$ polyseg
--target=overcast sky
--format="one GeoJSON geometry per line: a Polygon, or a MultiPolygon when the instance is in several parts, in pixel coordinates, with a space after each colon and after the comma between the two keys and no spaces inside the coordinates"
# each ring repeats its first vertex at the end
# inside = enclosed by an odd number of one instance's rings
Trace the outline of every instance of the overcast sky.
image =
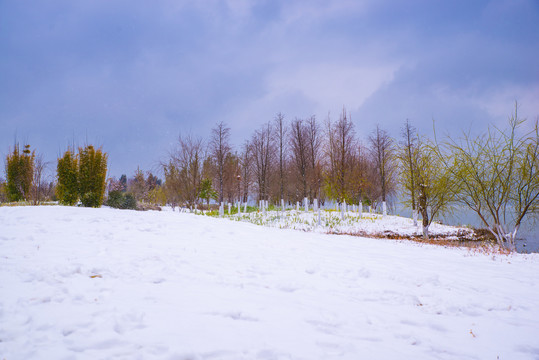
{"type": "Polygon", "coordinates": [[[288,120],[315,115],[321,122],[329,115],[335,120],[344,105],[349,110],[359,135],[365,139],[378,123],[396,136],[407,117],[422,132],[431,134],[433,118],[438,128],[451,131],[470,127],[481,128],[506,121],[517,99],[520,104],[520,115],[531,120],[539,116],[539,0],[463,1],[404,0],[332,1],[258,1],[240,0],[218,1],[56,0],[35,2],[2,0],[0,4],[0,155],[4,158],[16,138],[21,144],[28,142],[56,167],[56,157],[72,143],[101,145],[109,155],[110,176],[132,175],[137,166],[144,170],[155,168],[173,146],[179,134],[191,133],[207,138],[216,122],[224,121],[232,128],[232,142],[238,147],[258,127],[282,112],[288,120]]]}

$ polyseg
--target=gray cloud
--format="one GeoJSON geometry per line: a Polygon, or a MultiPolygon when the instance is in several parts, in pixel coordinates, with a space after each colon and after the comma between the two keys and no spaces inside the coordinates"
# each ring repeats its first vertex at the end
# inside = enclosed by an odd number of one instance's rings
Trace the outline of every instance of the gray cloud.
{"type": "Polygon", "coordinates": [[[377,124],[395,130],[407,117],[429,132],[433,116],[444,127],[461,127],[472,121],[479,126],[506,118],[515,99],[522,102],[523,116],[536,117],[539,92],[539,69],[535,64],[539,50],[539,8],[535,1],[432,2],[428,1],[387,2],[373,1],[212,1],[115,1],[56,1],[31,4],[8,0],[0,4],[0,152],[7,152],[15,134],[22,140],[27,140],[51,161],[72,141],[101,143],[110,154],[112,175],[131,174],[138,165],[147,170],[165,156],[179,133],[191,132],[206,137],[215,123],[224,119],[232,128],[233,140],[239,145],[256,128],[282,110],[289,118],[314,115],[323,120],[329,111],[336,116],[344,104],[350,109],[362,135],[366,135],[377,124]]]}

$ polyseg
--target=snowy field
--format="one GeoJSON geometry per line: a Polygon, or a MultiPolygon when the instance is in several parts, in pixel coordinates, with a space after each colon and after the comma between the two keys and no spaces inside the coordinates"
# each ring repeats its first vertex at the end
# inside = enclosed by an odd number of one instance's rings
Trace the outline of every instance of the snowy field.
{"type": "Polygon", "coordinates": [[[539,359],[539,255],[508,255],[471,253],[467,249],[448,248],[411,242],[322,234],[257,226],[247,223],[174,212],[141,212],[107,209],[56,207],[0,207],[0,359],[292,359],[539,359]]]}

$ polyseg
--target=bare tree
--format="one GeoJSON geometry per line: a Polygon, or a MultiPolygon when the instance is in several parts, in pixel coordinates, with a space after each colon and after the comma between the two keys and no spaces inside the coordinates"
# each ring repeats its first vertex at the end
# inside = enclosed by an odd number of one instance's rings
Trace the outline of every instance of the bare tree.
{"type": "Polygon", "coordinates": [[[165,191],[166,200],[171,206],[173,210],[179,205],[183,198],[182,193],[183,190],[181,181],[180,174],[179,164],[176,164],[172,156],[167,163],[163,165],[165,177],[164,191],[165,191]]]}
{"type": "Polygon", "coordinates": [[[416,129],[411,125],[408,119],[407,119],[401,131],[401,136],[402,140],[400,144],[397,156],[400,162],[402,169],[401,174],[402,184],[404,188],[410,196],[412,212],[416,210],[416,181],[417,175],[415,174],[416,168],[414,165],[413,154],[417,152],[417,140],[416,142],[417,134],[416,129]]]}
{"type": "Polygon", "coordinates": [[[202,179],[202,161],[205,157],[203,150],[203,140],[190,135],[186,137],[179,136],[178,147],[171,155],[168,164],[164,165],[165,176],[169,191],[177,191],[179,196],[179,201],[185,201],[189,207],[198,203],[200,187],[202,179]]]}
{"type": "Polygon", "coordinates": [[[354,165],[352,178],[354,187],[354,199],[357,201],[364,201],[362,200],[372,201],[375,192],[374,185],[377,181],[376,171],[373,164],[368,148],[359,141],[357,145],[357,150],[354,154],[355,158],[353,162],[354,165]]]}
{"type": "Polygon", "coordinates": [[[371,146],[371,152],[378,175],[379,197],[383,203],[387,200],[388,195],[394,191],[394,184],[395,167],[393,142],[391,138],[385,130],[380,129],[379,125],[377,125],[375,130],[369,138],[371,146]]]}
{"type": "Polygon", "coordinates": [[[223,189],[223,185],[225,174],[225,162],[227,157],[230,153],[231,149],[229,142],[230,134],[230,129],[224,122],[220,122],[212,129],[212,133],[210,143],[210,152],[216,165],[216,171],[218,187],[219,202],[222,202],[224,196],[223,189]]]}
{"type": "Polygon", "coordinates": [[[272,139],[272,133],[271,124],[269,123],[263,125],[261,129],[255,131],[252,137],[250,148],[253,160],[253,170],[258,190],[258,200],[268,200],[268,193],[270,182],[270,173],[275,151],[272,139]]]}
{"type": "Polygon", "coordinates": [[[227,201],[233,203],[238,196],[239,196],[238,192],[238,175],[241,177],[241,169],[239,159],[236,154],[228,154],[225,160],[225,167],[223,183],[223,190],[226,197],[227,201]]]}
{"type": "Polygon", "coordinates": [[[276,145],[278,149],[279,165],[279,199],[284,199],[285,183],[285,168],[287,149],[286,143],[287,133],[287,129],[283,114],[279,112],[274,120],[275,125],[275,129],[276,145]]]}
{"type": "Polygon", "coordinates": [[[240,157],[241,177],[240,182],[241,180],[241,186],[242,202],[246,203],[248,201],[249,193],[249,188],[251,183],[252,163],[252,159],[250,146],[249,142],[245,142],[240,157]]]}
{"type": "Polygon", "coordinates": [[[451,175],[451,179],[459,190],[456,194],[457,200],[475,212],[484,224],[495,237],[499,245],[512,250],[516,248],[515,239],[523,219],[529,214],[534,215],[539,214],[539,128],[537,120],[532,131],[519,136],[520,127],[526,121],[518,118],[518,104],[515,104],[515,111],[509,120],[509,127],[506,131],[489,127],[488,132],[481,136],[474,138],[467,133],[458,141],[450,139],[437,146],[437,152],[451,175]]]}
{"type": "Polygon", "coordinates": [[[309,174],[309,178],[310,198],[312,199],[320,197],[320,191],[322,180],[322,165],[321,161],[322,137],[319,124],[318,124],[314,115],[306,121],[307,144],[308,152],[309,174]]]}
{"type": "Polygon", "coordinates": [[[44,161],[42,153],[35,156],[34,166],[33,179],[31,193],[31,197],[34,205],[38,204],[43,200],[44,194],[46,191],[46,185],[48,185],[45,180],[45,172],[47,167],[49,163],[44,161]]]}
{"type": "Polygon", "coordinates": [[[292,161],[294,165],[296,174],[300,184],[300,188],[295,188],[300,192],[296,194],[301,200],[307,196],[307,178],[308,156],[308,130],[301,119],[296,118],[291,124],[290,145],[292,161]]]}
{"type": "Polygon", "coordinates": [[[338,122],[333,124],[329,118],[326,123],[326,135],[328,139],[326,151],[328,162],[328,168],[326,180],[326,190],[331,198],[341,202],[350,198],[353,192],[353,188],[351,179],[353,166],[354,152],[356,148],[356,142],[354,126],[344,107],[338,122]]]}

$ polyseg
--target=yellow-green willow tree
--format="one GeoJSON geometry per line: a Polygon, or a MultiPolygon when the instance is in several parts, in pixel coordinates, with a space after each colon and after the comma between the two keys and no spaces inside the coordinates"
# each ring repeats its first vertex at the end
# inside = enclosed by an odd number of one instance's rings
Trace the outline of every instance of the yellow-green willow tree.
{"type": "Polygon", "coordinates": [[[539,130],[537,120],[530,131],[524,131],[525,120],[518,119],[518,104],[515,104],[515,113],[509,118],[509,127],[505,130],[490,126],[486,133],[476,138],[467,133],[459,140],[448,139],[437,146],[437,153],[448,172],[455,189],[456,200],[474,211],[496,239],[499,245],[515,251],[516,236],[523,220],[526,216],[539,214],[539,130]]]}

